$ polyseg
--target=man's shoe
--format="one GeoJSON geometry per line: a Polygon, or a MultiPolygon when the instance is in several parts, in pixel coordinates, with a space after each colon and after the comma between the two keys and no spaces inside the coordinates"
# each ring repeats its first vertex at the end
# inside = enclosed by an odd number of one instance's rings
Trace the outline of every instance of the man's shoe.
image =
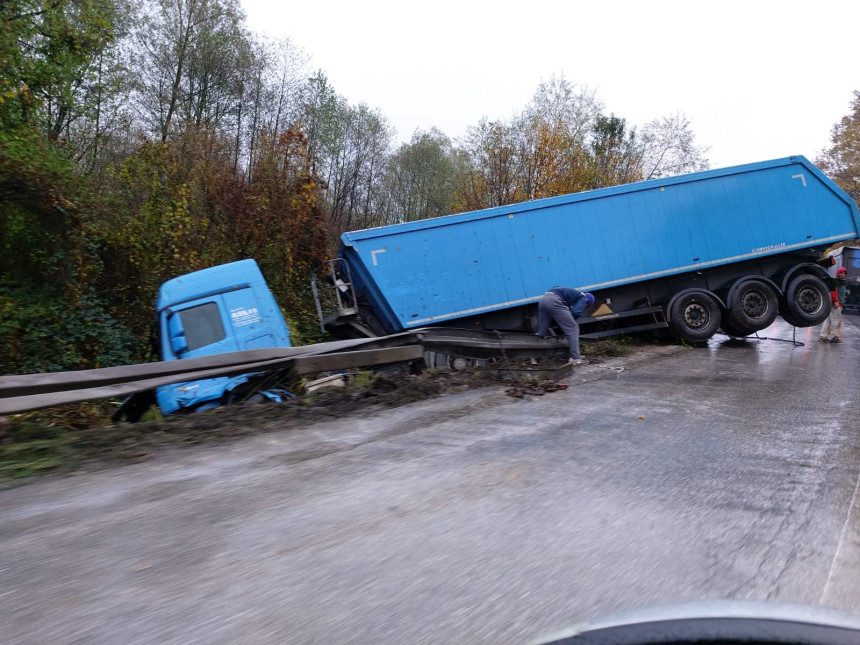
{"type": "Polygon", "coordinates": [[[838,337],[833,337],[830,342],[835,343],[841,343],[841,339],[838,337]]]}
{"type": "Polygon", "coordinates": [[[820,342],[824,343],[829,342],[829,341],[830,340],[825,337],[819,337],[819,342],[820,342]]]}
{"type": "Polygon", "coordinates": [[[580,358],[578,359],[570,358],[567,364],[571,366],[580,366],[585,365],[589,362],[587,360],[580,358]]]}

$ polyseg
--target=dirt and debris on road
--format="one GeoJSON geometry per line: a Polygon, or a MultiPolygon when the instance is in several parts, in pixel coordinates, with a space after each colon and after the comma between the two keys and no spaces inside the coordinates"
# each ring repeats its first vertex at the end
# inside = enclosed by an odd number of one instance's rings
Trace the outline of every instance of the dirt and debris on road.
{"type": "Polygon", "coordinates": [[[514,398],[523,398],[527,396],[542,396],[548,393],[566,390],[568,385],[551,381],[541,381],[543,382],[522,383],[506,389],[506,394],[514,398]]]}
{"type": "MultiPolygon", "coordinates": [[[[285,404],[250,404],[222,407],[200,413],[179,415],[132,424],[106,425],[114,404],[106,401],[68,406],[14,416],[0,445],[0,487],[15,485],[35,476],[73,473],[145,461],[164,450],[202,444],[232,441],[242,437],[350,415],[368,415],[380,409],[400,406],[431,398],[487,386],[504,386],[513,397],[538,396],[562,388],[555,382],[529,376],[529,371],[562,369],[568,358],[563,353],[539,358],[498,361],[485,368],[468,369],[463,371],[426,370],[418,374],[372,375],[363,371],[351,377],[346,387],[330,388],[299,396],[285,404]],[[511,377],[511,370],[521,372],[520,378],[511,377]]],[[[602,363],[602,358],[622,355],[633,351],[636,340],[590,342],[583,345],[583,353],[590,363],[602,363]]]]}
{"type": "Polygon", "coordinates": [[[372,414],[381,408],[390,408],[444,395],[492,385],[504,385],[509,382],[493,369],[471,369],[463,371],[434,370],[413,374],[371,376],[363,372],[345,387],[326,389],[300,396],[284,404],[249,404],[221,407],[205,412],[175,416],[133,424],[122,424],[82,427],[82,420],[92,417],[73,405],[52,411],[52,417],[42,414],[18,415],[14,418],[5,440],[0,446],[0,486],[8,486],[21,478],[50,474],[65,474],[145,461],[164,449],[231,441],[242,437],[340,417],[372,414]],[[71,427],[58,419],[75,421],[71,427]]]}

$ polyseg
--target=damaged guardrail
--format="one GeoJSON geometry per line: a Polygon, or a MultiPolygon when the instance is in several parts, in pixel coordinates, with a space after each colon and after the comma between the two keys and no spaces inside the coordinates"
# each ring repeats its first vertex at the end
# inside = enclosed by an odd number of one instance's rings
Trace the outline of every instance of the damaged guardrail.
{"type": "Polygon", "coordinates": [[[386,364],[420,359],[426,351],[461,352],[469,356],[511,355],[559,349],[565,345],[564,339],[535,337],[529,334],[506,333],[440,328],[427,328],[376,338],[338,341],[299,347],[239,351],[201,358],[65,372],[2,376],[0,380],[0,414],[10,414],[70,403],[127,396],[169,384],[253,372],[288,370],[301,374],[386,364]]]}

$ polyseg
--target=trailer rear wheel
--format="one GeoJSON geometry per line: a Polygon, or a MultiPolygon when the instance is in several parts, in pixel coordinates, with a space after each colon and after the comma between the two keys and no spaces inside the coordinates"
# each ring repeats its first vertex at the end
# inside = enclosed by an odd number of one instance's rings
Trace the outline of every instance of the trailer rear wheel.
{"type": "Polygon", "coordinates": [[[676,298],[672,303],[670,309],[670,327],[674,335],[679,339],[694,343],[707,341],[720,327],[721,314],[719,305],[715,298],[705,292],[697,291],[691,291],[676,298]]]}
{"type": "Polygon", "coordinates": [[[737,325],[731,321],[726,317],[724,317],[720,326],[722,331],[727,335],[738,338],[746,337],[752,334],[757,330],[737,325]]]}
{"type": "Polygon", "coordinates": [[[792,324],[799,327],[807,327],[820,324],[826,320],[830,313],[830,297],[828,288],[822,280],[815,275],[807,274],[802,274],[793,279],[786,290],[783,317],[792,324]]]}
{"type": "Polygon", "coordinates": [[[769,327],[777,317],[779,303],[776,291],[765,281],[754,279],[746,279],[733,288],[729,305],[723,325],[724,331],[726,324],[738,330],[749,329],[749,333],[769,327]]]}
{"type": "Polygon", "coordinates": [[[783,300],[780,304],[779,313],[783,320],[789,324],[795,327],[803,327],[804,325],[793,316],[788,309],[786,304],[783,300]]]}

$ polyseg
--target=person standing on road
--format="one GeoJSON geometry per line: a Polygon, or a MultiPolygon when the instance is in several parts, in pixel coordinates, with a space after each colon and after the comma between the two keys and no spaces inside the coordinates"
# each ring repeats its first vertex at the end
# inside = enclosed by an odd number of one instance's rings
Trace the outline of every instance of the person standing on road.
{"type": "Polygon", "coordinates": [[[538,328],[536,332],[538,336],[547,336],[552,322],[556,322],[568,339],[570,358],[568,364],[577,366],[587,363],[580,355],[579,328],[577,320],[585,310],[593,305],[594,297],[591,293],[581,292],[576,289],[556,286],[545,293],[538,304],[538,328]]]}
{"type": "Polygon", "coordinates": [[[832,281],[830,294],[832,302],[831,312],[823,327],[819,340],[821,342],[841,343],[842,307],[847,294],[847,269],[841,266],[836,273],[837,280],[832,281]]]}

